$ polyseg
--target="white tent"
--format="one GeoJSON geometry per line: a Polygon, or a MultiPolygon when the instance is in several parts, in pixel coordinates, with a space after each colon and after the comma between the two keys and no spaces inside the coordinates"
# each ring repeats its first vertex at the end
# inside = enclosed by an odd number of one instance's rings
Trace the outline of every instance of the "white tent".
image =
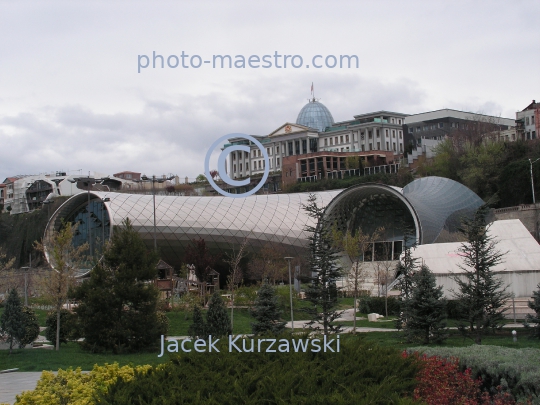
{"type": "MultiPolygon", "coordinates": [[[[497,243],[497,249],[504,253],[503,262],[492,269],[509,286],[507,291],[514,293],[516,297],[530,297],[540,282],[540,246],[519,219],[503,220],[493,222],[489,228],[489,234],[497,243]]],[[[413,256],[419,259],[419,263],[425,263],[436,276],[438,285],[442,285],[444,293],[447,298],[453,298],[452,290],[457,291],[458,287],[453,278],[464,271],[458,266],[464,266],[463,260],[458,251],[461,245],[460,241],[452,243],[437,243],[418,246],[413,252],[413,256]]]]}

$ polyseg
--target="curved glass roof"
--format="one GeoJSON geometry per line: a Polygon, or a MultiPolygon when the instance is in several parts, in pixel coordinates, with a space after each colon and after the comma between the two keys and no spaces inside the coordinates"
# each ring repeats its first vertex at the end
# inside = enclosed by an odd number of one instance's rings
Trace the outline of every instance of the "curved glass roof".
{"type": "Polygon", "coordinates": [[[476,209],[484,203],[482,199],[466,186],[447,178],[431,176],[415,180],[403,188],[403,195],[413,205],[419,216],[423,235],[421,244],[456,241],[449,234],[455,233],[460,224],[462,217],[471,215],[476,209]]]}
{"type": "MultiPolygon", "coordinates": [[[[191,239],[204,238],[211,249],[228,250],[236,249],[247,237],[250,250],[257,251],[269,243],[283,246],[290,252],[298,255],[304,252],[308,245],[308,235],[304,230],[307,225],[314,225],[312,218],[308,217],[302,206],[308,202],[309,193],[256,195],[245,198],[156,195],[156,237],[163,259],[173,266],[183,262],[185,248],[191,239]]],[[[415,180],[402,189],[381,184],[367,183],[340,190],[316,192],[320,207],[326,207],[325,215],[342,230],[354,230],[361,228],[366,234],[381,226],[385,228],[384,240],[404,240],[404,233],[414,234],[419,244],[426,244],[456,240],[454,235],[462,217],[473,213],[483,202],[477,195],[466,187],[452,180],[438,177],[428,177],[415,180]]],[[[153,204],[152,195],[103,192],[90,192],[90,215],[92,223],[90,234],[95,253],[99,253],[99,244],[112,232],[111,225],[120,225],[125,218],[129,218],[149,247],[153,247],[154,229],[153,204]],[[101,201],[109,197],[103,208],[101,201]],[[99,227],[102,222],[108,229],[99,227]]],[[[76,243],[84,243],[89,232],[85,232],[84,223],[88,217],[88,193],[81,193],[70,198],[53,214],[46,229],[45,237],[49,236],[53,229],[59,229],[63,218],[80,222],[82,227],[76,243]]]]}
{"type": "Polygon", "coordinates": [[[297,118],[296,123],[302,125],[312,128],[316,129],[320,132],[324,132],[325,128],[329,127],[334,124],[334,120],[329,110],[321,103],[313,99],[308,102],[300,111],[297,118]]]}

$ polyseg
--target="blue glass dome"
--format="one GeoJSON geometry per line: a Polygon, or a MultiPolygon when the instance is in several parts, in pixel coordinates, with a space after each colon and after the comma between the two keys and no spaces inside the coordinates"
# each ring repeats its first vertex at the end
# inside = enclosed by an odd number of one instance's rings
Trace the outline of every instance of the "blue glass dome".
{"type": "Polygon", "coordinates": [[[316,129],[320,132],[324,132],[325,128],[329,127],[334,124],[334,120],[329,110],[321,103],[314,99],[309,101],[301,110],[297,118],[296,123],[302,125],[312,128],[316,129]]]}

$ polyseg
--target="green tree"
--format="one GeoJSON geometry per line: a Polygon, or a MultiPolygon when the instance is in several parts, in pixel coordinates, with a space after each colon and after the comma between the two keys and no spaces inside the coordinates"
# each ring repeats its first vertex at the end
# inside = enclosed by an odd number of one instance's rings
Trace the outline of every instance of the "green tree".
{"type": "Polygon", "coordinates": [[[406,300],[402,303],[403,310],[407,312],[407,321],[404,327],[404,334],[409,342],[419,341],[423,344],[428,344],[432,342],[443,342],[448,336],[446,325],[446,301],[443,297],[442,286],[436,286],[436,279],[434,275],[427,266],[423,265],[413,278],[414,286],[410,298],[406,300]]]}
{"type": "MultiPolygon", "coordinates": [[[[364,257],[366,253],[373,250],[373,243],[380,238],[384,232],[384,228],[377,228],[373,234],[364,234],[360,228],[353,233],[349,229],[345,233],[339,230],[334,226],[332,232],[333,243],[341,252],[345,253],[349,260],[352,264],[350,270],[347,274],[347,279],[348,289],[353,292],[353,306],[355,314],[358,307],[357,301],[367,277],[367,273],[366,262],[364,262],[364,257]]],[[[356,313],[353,317],[353,333],[356,333],[356,313]]]]}
{"type": "Polygon", "coordinates": [[[537,287],[538,289],[533,292],[533,300],[528,302],[528,306],[536,313],[533,315],[527,314],[525,323],[524,324],[526,327],[531,328],[531,337],[535,338],[540,339],[540,282],[537,287]],[[530,324],[535,324],[532,328],[530,324]]]}
{"type": "MultiPolygon", "coordinates": [[[[76,339],[80,337],[78,333],[78,323],[76,314],[63,308],[60,314],[60,344],[64,343],[65,344],[70,340],[76,339]]],[[[55,311],[49,313],[46,319],[46,326],[45,335],[47,339],[52,342],[56,341],[57,321],[57,315],[55,311]]]]}
{"type": "Polygon", "coordinates": [[[83,347],[92,351],[111,350],[115,353],[126,351],[136,351],[151,347],[158,343],[160,334],[157,311],[158,291],[152,282],[157,276],[156,266],[158,258],[156,253],[147,249],[140,235],[134,229],[130,221],[126,218],[120,227],[115,227],[112,238],[105,249],[102,261],[92,269],[89,279],[81,284],[73,293],[79,304],[75,309],[80,321],[82,333],[84,337],[83,347]]]}
{"type": "Polygon", "coordinates": [[[310,194],[308,201],[303,207],[307,214],[311,218],[313,225],[307,225],[304,230],[309,233],[309,264],[312,274],[311,283],[306,292],[306,298],[312,305],[305,310],[312,320],[307,325],[313,329],[319,329],[321,324],[325,335],[333,332],[337,333],[342,328],[338,325],[333,322],[342,314],[337,310],[338,300],[338,292],[337,281],[342,275],[341,269],[338,265],[338,250],[335,246],[332,234],[332,227],[328,219],[324,217],[324,209],[317,204],[317,198],[314,194],[310,194]]]}
{"type": "Polygon", "coordinates": [[[75,282],[75,270],[81,267],[83,259],[83,254],[89,245],[85,244],[78,247],[73,247],[72,240],[77,227],[69,223],[62,223],[62,228],[58,231],[53,231],[46,239],[43,244],[37,243],[36,247],[43,252],[48,254],[48,259],[53,271],[45,278],[43,284],[45,296],[52,304],[56,313],[57,319],[56,324],[57,326],[56,333],[55,345],[57,352],[60,348],[61,311],[68,298],[68,292],[75,282]]]}
{"type": "Polygon", "coordinates": [[[264,282],[257,293],[257,298],[255,299],[254,306],[251,311],[251,315],[258,321],[251,324],[253,334],[257,335],[261,335],[270,333],[275,335],[280,334],[284,330],[286,322],[281,320],[281,311],[279,308],[278,298],[275,289],[265,282],[264,282]]]}
{"type": "Polygon", "coordinates": [[[221,296],[218,292],[214,292],[209,302],[206,318],[206,322],[205,335],[217,338],[227,336],[232,334],[232,330],[230,320],[224,303],[221,296]]]}
{"type": "Polygon", "coordinates": [[[23,348],[25,346],[34,342],[39,335],[40,329],[37,317],[33,309],[27,307],[23,307],[23,312],[25,320],[25,332],[23,337],[19,341],[19,348],[23,348]]]}
{"type": "Polygon", "coordinates": [[[201,338],[206,338],[206,334],[205,331],[206,327],[200,306],[198,305],[194,305],[193,310],[193,320],[192,324],[188,327],[188,335],[194,339],[201,338]]]}
{"type": "Polygon", "coordinates": [[[23,311],[23,307],[17,292],[15,288],[11,290],[6,301],[4,312],[0,318],[0,327],[2,334],[6,336],[6,339],[10,346],[10,353],[11,355],[13,345],[23,340],[26,332],[26,317],[23,311]]]}
{"type": "Polygon", "coordinates": [[[460,329],[464,334],[474,339],[476,344],[481,344],[482,336],[490,331],[489,329],[502,328],[503,315],[505,303],[510,297],[502,280],[494,275],[493,267],[501,263],[504,254],[496,249],[496,242],[488,234],[489,227],[486,222],[486,218],[489,212],[489,208],[486,204],[479,207],[472,218],[464,218],[460,231],[465,237],[467,242],[463,243],[458,250],[463,259],[465,265],[460,267],[463,271],[463,279],[458,275],[454,277],[459,289],[455,296],[459,301],[462,311],[465,316],[464,323],[461,324],[460,329]]]}
{"type": "MultiPolygon", "coordinates": [[[[398,285],[401,291],[400,293],[400,297],[403,303],[411,297],[414,286],[414,275],[418,268],[417,263],[418,259],[412,256],[412,251],[416,246],[416,238],[413,230],[405,226],[404,227],[404,237],[403,242],[404,250],[396,269],[396,277],[399,278],[398,285]]],[[[396,321],[396,327],[400,330],[407,321],[407,308],[401,308],[399,316],[396,321]]]]}

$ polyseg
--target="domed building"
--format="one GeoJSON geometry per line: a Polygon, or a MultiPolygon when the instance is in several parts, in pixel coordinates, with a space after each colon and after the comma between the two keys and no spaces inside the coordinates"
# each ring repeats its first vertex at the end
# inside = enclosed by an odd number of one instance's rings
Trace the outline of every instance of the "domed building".
{"type": "MultiPolygon", "coordinates": [[[[336,122],[330,110],[313,96],[301,109],[294,123],[286,122],[268,135],[253,136],[265,146],[269,159],[267,163],[255,144],[243,138],[231,138],[223,148],[238,144],[249,145],[251,152],[237,151],[231,152],[227,160],[227,173],[233,179],[247,178],[253,175],[263,174],[268,163],[270,172],[281,173],[281,186],[286,186],[299,181],[316,181],[328,178],[341,178],[347,175],[361,175],[382,172],[395,172],[399,167],[399,159],[403,156],[404,146],[403,124],[406,114],[384,111],[357,115],[351,120],[336,122]]],[[[226,190],[231,193],[247,191],[232,187],[226,190]]]]}
{"type": "Polygon", "coordinates": [[[320,132],[324,132],[326,128],[330,127],[334,124],[334,120],[331,113],[325,105],[313,98],[303,107],[299,113],[297,118],[296,123],[297,124],[316,129],[320,132]]]}

